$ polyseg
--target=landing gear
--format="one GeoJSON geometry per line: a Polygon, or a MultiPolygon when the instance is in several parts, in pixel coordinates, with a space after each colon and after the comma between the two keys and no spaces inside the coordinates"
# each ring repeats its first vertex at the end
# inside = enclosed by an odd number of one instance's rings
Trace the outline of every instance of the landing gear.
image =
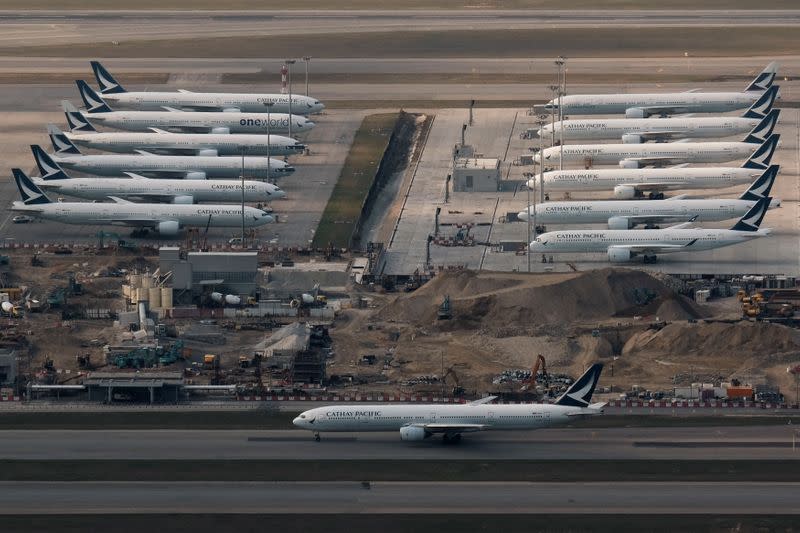
{"type": "Polygon", "coordinates": [[[320,442],[321,440],[321,438],[319,432],[314,432],[314,439],[316,442],[320,442]]]}
{"type": "Polygon", "coordinates": [[[664,194],[660,192],[653,192],[649,193],[649,199],[654,200],[663,200],[664,198],[664,194]]]}
{"type": "Polygon", "coordinates": [[[660,226],[656,224],[646,224],[644,227],[644,229],[660,229],[660,226]]]}
{"type": "Polygon", "coordinates": [[[137,238],[141,237],[145,237],[149,232],[150,231],[146,228],[136,228],[138,229],[134,229],[131,233],[131,237],[137,238]]]}
{"type": "Polygon", "coordinates": [[[643,262],[646,264],[653,264],[657,262],[657,256],[655,255],[644,255],[643,258],[643,262]]]}
{"type": "Polygon", "coordinates": [[[446,445],[451,444],[457,444],[460,442],[461,438],[461,434],[450,435],[446,433],[444,433],[442,438],[442,442],[446,445]]]}

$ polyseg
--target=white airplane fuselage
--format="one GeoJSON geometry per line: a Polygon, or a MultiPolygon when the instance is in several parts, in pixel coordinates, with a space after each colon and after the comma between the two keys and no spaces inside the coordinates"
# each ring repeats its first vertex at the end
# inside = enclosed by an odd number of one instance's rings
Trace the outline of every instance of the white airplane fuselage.
{"type": "MultiPolygon", "coordinates": [[[[96,175],[115,176],[130,172],[148,176],[183,177],[203,179],[210,178],[235,179],[241,177],[243,158],[245,176],[263,179],[267,179],[267,158],[262,157],[204,156],[138,155],[75,155],[53,156],[54,160],[63,167],[68,169],[96,175]]],[[[284,161],[272,158],[269,165],[270,177],[275,178],[290,174],[294,169],[284,161]]]]}
{"type": "MultiPolygon", "coordinates": [[[[265,104],[272,103],[270,113],[290,113],[288,94],[209,93],[191,92],[124,92],[121,93],[102,94],[102,98],[112,104],[116,104],[138,110],[160,110],[166,107],[190,110],[214,110],[222,112],[226,110],[237,110],[244,113],[267,113],[267,108],[265,104]]],[[[314,98],[302,95],[292,94],[291,114],[306,115],[321,112],[325,107],[321,102],[314,98]]]]}
{"type": "MultiPolygon", "coordinates": [[[[564,140],[622,139],[627,143],[636,143],[648,141],[647,135],[660,136],[665,139],[692,138],[719,138],[749,133],[761,122],[762,118],[724,117],[692,117],[690,118],[597,119],[563,120],[563,136],[564,140]]],[[[550,138],[554,131],[557,141],[561,136],[562,124],[556,121],[554,125],[548,124],[539,130],[539,134],[546,140],[550,138]]]]}
{"type": "MultiPolygon", "coordinates": [[[[157,197],[174,199],[167,203],[242,202],[242,184],[237,180],[195,180],[112,178],[99,178],[80,178],[48,180],[33,178],[34,183],[46,192],[52,191],[58,194],[93,200],[104,200],[111,196],[123,198],[140,198],[151,202],[157,197]]],[[[285,193],[279,188],[272,184],[260,181],[244,181],[244,202],[267,202],[285,197],[285,193]]]]}
{"type": "MultiPolygon", "coordinates": [[[[696,218],[697,222],[719,221],[734,218],[740,218],[754,206],[755,201],[736,199],[675,199],[671,200],[621,200],[599,201],[546,202],[535,206],[536,224],[609,224],[610,228],[616,224],[619,230],[628,216],[634,222],[637,217],[645,223],[650,216],[655,221],[661,220],[676,222],[688,221],[696,218]]],[[[770,207],[778,207],[780,202],[773,199],[770,207]]],[[[532,214],[534,209],[530,206],[526,212],[532,214]]],[[[525,219],[523,211],[521,218],[525,219]]]]}
{"type": "Polygon", "coordinates": [[[294,139],[278,135],[246,134],[182,133],[132,132],[103,132],[81,133],[63,132],[69,140],[79,146],[104,151],[124,153],[134,153],[139,150],[155,153],[195,155],[204,155],[205,151],[212,151],[219,155],[241,155],[243,150],[247,155],[272,156],[290,155],[302,152],[305,146],[294,139]]]}
{"type": "Polygon", "coordinates": [[[605,252],[612,246],[646,246],[673,245],[675,249],[662,249],[657,253],[662,253],[709,250],[737,244],[768,235],[769,229],[761,229],[757,231],[738,231],[723,229],[684,228],[669,229],[609,230],[569,230],[548,232],[539,236],[531,243],[530,252],[547,254],[556,253],[578,253],[605,252]],[[695,241],[688,247],[684,246],[695,241]]]}
{"type": "MultiPolygon", "coordinates": [[[[603,144],[563,145],[563,162],[570,164],[579,163],[586,166],[613,164],[633,168],[655,164],[666,165],[689,163],[719,163],[748,158],[760,146],[754,143],[738,142],[670,142],[651,144],[603,144]]],[[[545,164],[558,163],[562,146],[544,148],[543,153],[545,164]]]]}
{"type": "Polygon", "coordinates": [[[362,404],[358,405],[336,405],[312,409],[295,418],[294,423],[297,427],[318,432],[379,432],[398,431],[405,426],[412,424],[445,424],[456,425],[460,424],[485,425],[497,430],[535,429],[568,423],[572,415],[583,412],[581,408],[546,404],[485,404],[477,405],[463,404],[397,405],[377,404],[373,405],[362,404]]]}
{"type": "Polygon", "coordinates": [[[290,117],[292,122],[292,135],[306,133],[314,127],[314,123],[303,116],[278,113],[265,114],[261,113],[195,112],[173,111],[111,111],[86,114],[86,117],[94,123],[121,130],[146,132],[154,128],[170,131],[205,133],[240,133],[244,134],[265,133],[279,134],[288,133],[290,117]]]}
{"type": "MultiPolygon", "coordinates": [[[[18,200],[12,203],[12,210],[45,219],[69,224],[90,225],[124,225],[136,227],[158,227],[159,222],[174,222],[180,227],[205,227],[208,223],[212,227],[242,227],[242,206],[230,205],[198,205],[139,203],[56,202],[44,204],[26,205],[18,200]]],[[[246,227],[256,227],[272,222],[273,218],[263,210],[245,206],[244,223],[246,227]]]]}
{"type": "MultiPolygon", "coordinates": [[[[764,170],[741,167],[696,167],[684,168],[599,169],[551,171],[543,173],[545,192],[558,191],[574,192],[587,191],[610,191],[619,186],[634,185],[640,186],[643,190],[667,190],[690,189],[721,188],[751,183],[762,174],[764,170]],[[648,185],[653,187],[648,189],[648,185]]],[[[539,176],[528,181],[528,187],[538,188],[539,176]]]]}
{"type": "MultiPolygon", "coordinates": [[[[608,115],[623,114],[632,109],[663,108],[670,108],[675,110],[671,114],[686,113],[724,113],[750,107],[753,103],[761,97],[762,93],[757,90],[747,92],[696,92],[662,93],[573,95],[562,96],[561,103],[564,114],[585,115],[604,114],[608,115]]],[[[547,103],[551,106],[558,103],[557,100],[547,103]]]]}

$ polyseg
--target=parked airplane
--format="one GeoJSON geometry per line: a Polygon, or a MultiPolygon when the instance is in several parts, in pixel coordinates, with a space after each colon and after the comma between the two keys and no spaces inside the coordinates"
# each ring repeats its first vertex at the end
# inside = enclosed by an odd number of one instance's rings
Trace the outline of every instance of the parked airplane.
{"type": "MultiPolygon", "coordinates": [[[[691,91],[675,93],[615,94],[569,95],[560,97],[564,114],[586,115],[595,114],[624,114],[628,118],[644,118],[654,115],[668,115],[690,113],[716,113],[733,111],[750,107],[752,103],[760,98],[762,93],[771,87],[777,72],[777,63],[771,62],[747,87],[743,92],[697,92],[691,91]]],[[[548,110],[558,110],[558,99],[553,99],[544,106],[548,110]]]]}
{"type": "MultiPolygon", "coordinates": [[[[142,151],[135,155],[119,154],[83,155],[65,136],[51,135],[51,140],[56,151],[65,146],[72,147],[60,150],[61,154],[52,156],[57,163],[67,169],[94,175],[117,176],[130,172],[148,177],[184,179],[205,179],[209,178],[232,179],[241,177],[243,165],[245,176],[261,179],[274,178],[290,175],[295,169],[280,159],[270,159],[268,176],[267,157],[202,156],[187,156],[157,155],[142,151]]],[[[46,154],[38,145],[31,146],[34,156],[38,162],[40,152],[46,154]]]]}
{"type": "MultiPolygon", "coordinates": [[[[70,224],[107,226],[112,225],[129,226],[140,229],[153,229],[163,237],[176,237],[182,227],[230,227],[241,228],[243,221],[242,207],[230,204],[210,205],[193,205],[146,203],[135,203],[112,196],[113,203],[81,202],[52,202],[36,184],[19,169],[12,169],[22,200],[12,202],[12,211],[38,218],[70,224]]],[[[269,223],[275,220],[266,211],[244,205],[244,223],[246,227],[256,227],[269,223]]]]}
{"type": "Polygon", "coordinates": [[[622,168],[640,168],[646,166],[663,166],[687,163],[712,163],[725,162],[749,157],[758,146],[768,141],[773,132],[777,116],[770,114],[750,133],[744,141],[736,142],[686,142],[682,141],[652,144],[604,144],[566,145],[546,148],[542,154],[546,163],[550,161],[558,162],[563,147],[563,163],[580,163],[588,168],[598,164],[617,164],[622,168]]]}
{"type": "MultiPolygon", "coordinates": [[[[769,195],[780,167],[774,164],[754,181],[738,199],[688,199],[677,197],[665,200],[633,200],[546,202],[535,206],[535,220],[537,225],[554,224],[607,224],[609,229],[631,229],[643,224],[647,228],[657,228],[659,224],[692,221],[704,222],[725,220],[740,217],[747,213],[758,200],[769,195]]],[[[524,221],[534,214],[534,206],[529,206],[527,210],[519,213],[517,217],[524,221]]],[[[780,200],[773,198],[769,208],[780,207],[780,200]]]]}
{"type": "Polygon", "coordinates": [[[465,404],[389,405],[385,404],[335,405],[320,407],[303,412],[292,421],[296,427],[313,431],[317,441],[321,432],[376,432],[399,431],[401,441],[420,441],[441,433],[445,442],[458,442],[462,433],[490,430],[529,430],[569,423],[577,417],[601,414],[605,403],[589,404],[604,365],[598,363],[593,365],[558,398],[554,404],[490,404],[497,397],[491,396],[465,404]]]}
{"type": "Polygon", "coordinates": [[[192,111],[212,111],[265,113],[267,110],[265,104],[272,103],[272,112],[304,115],[322,112],[325,107],[319,100],[306,96],[293,94],[291,109],[289,109],[289,98],[287,94],[257,94],[193,92],[182,90],[175,92],[158,91],[128,92],[98,61],[90,61],[103,98],[107,101],[142,110],[155,110],[169,107],[192,111]]]}
{"type": "Polygon", "coordinates": [[[772,199],[766,196],[756,202],[750,210],[730,229],[715,229],[689,228],[692,222],[687,222],[663,229],[619,230],[592,230],[588,229],[547,232],[537,237],[529,246],[529,253],[553,254],[558,253],[589,253],[604,252],[613,263],[628,262],[638,256],[642,256],[644,264],[657,262],[657,254],[681,252],[704,251],[737,244],[769,235],[772,230],[759,227],[772,199]]]}
{"type": "Polygon", "coordinates": [[[239,180],[192,180],[150,179],[130,172],[124,176],[108,178],[72,178],[46,153],[38,152],[37,164],[41,173],[41,178],[31,178],[40,189],[66,195],[93,200],[102,200],[112,197],[116,197],[139,201],[181,204],[189,204],[207,202],[267,202],[286,197],[285,192],[273,184],[261,181],[245,181],[243,185],[239,180]]]}
{"type": "MultiPolygon", "coordinates": [[[[252,134],[180,133],[175,133],[153,128],[146,132],[98,132],[84,114],[70,105],[71,111],[64,110],[71,132],[63,134],[77,145],[92,149],[115,152],[130,153],[140,149],[155,153],[174,155],[241,155],[243,151],[250,155],[268,155],[272,156],[289,155],[302,152],[306,146],[292,138],[278,135],[252,134]]],[[[48,129],[51,133],[58,128],[49,125],[48,129]]]]}
{"type": "MultiPolygon", "coordinates": [[[[150,131],[154,127],[165,130],[196,133],[271,133],[278,134],[288,132],[290,118],[292,132],[296,134],[305,133],[311,130],[315,124],[304,116],[281,113],[272,113],[268,116],[263,113],[191,112],[170,108],[160,111],[113,111],[94,90],[81,80],[77,82],[82,98],[93,121],[112,128],[131,131],[150,131]]],[[[66,111],[75,109],[69,102],[63,101],[62,106],[66,111]]]]}
{"type": "Polygon", "coordinates": [[[778,91],[778,86],[773,86],[760,97],[742,117],[691,117],[631,119],[627,118],[567,120],[544,126],[535,133],[549,139],[554,132],[556,139],[573,140],[586,140],[619,139],[624,143],[641,143],[651,141],[661,142],[678,139],[691,138],[719,138],[748,133],[755,128],[770,111],[777,115],[780,111],[771,109],[778,91]]]}
{"type": "MultiPolygon", "coordinates": [[[[641,197],[648,192],[651,199],[664,199],[663,191],[685,189],[722,188],[749,183],[761,175],[770,163],[778,143],[778,135],[774,135],[770,140],[759,147],[741,167],[675,167],[669,168],[565,170],[545,172],[543,176],[545,194],[556,192],[613,191],[614,197],[620,199],[629,199],[641,197]]],[[[538,176],[527,181],[527,186],[533,190],[538,189],[538,176]]]]}

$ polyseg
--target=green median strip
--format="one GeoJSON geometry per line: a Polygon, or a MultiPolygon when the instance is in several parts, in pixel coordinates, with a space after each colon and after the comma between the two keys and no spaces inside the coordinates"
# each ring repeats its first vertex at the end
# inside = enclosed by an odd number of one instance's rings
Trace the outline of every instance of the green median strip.
{"type": "Polygon", "coordinates": [[[796,482],[800,477],[800,461],[729,460],[663,461],[641,460],[457,460],[453,461],[431,460],[297,460],[286,459],[264,460],[48,460],[42,461],[0,460],[0,481],[345,481],[436,481],[595,482],[615,481],[644,482],[684,481],[709,482],[755,481],[772,482],[796,482]]]}

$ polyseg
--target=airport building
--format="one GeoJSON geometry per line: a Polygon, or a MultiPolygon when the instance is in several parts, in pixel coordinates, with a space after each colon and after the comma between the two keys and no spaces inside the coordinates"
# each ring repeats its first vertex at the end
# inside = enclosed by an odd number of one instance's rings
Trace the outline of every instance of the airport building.
{"type": "Polygon", "coordinates": [[[9,386],[15,384],[17,375],[17,368],[16,351],[12,349],[0,349],[0,386],[9,386]]]}
{"type": "Polygon", "coordinates": [[[497,192],[500,180],[500,160],[495,158],[456,158],[454,162],[452,177],[453,181],[453,192],[497,192]]]}
{"type": "Polygon", "coordinates": [[[162,274],[172,273],[171,283],[176,295],[182,292],[189,292],[193,295],[198,295],[208,291],[218,291],[238,295],[253,295],[256,290],[257,269],[258,265],[257,252],[182,252],[179,247],[162,247],[159,252],[159,267],[162,274]]]}

